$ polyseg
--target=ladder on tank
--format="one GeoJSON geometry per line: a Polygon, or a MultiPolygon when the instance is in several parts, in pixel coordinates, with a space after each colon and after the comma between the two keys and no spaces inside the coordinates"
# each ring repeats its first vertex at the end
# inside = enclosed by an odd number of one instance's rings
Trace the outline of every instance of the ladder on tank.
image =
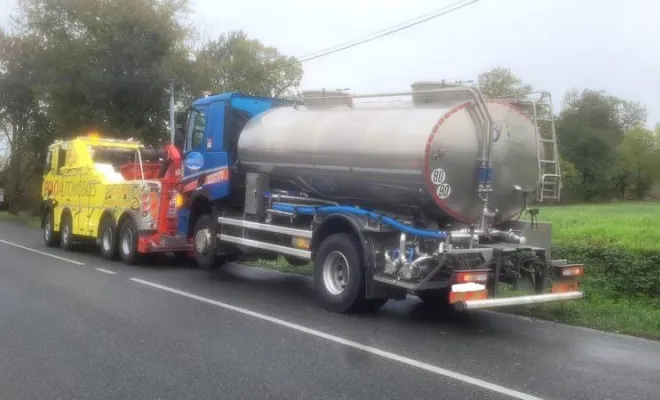
{"type": "Polygon", "coordinates": [[[560,164],[554,117],[554,113],[551,96],[550,92],[537,92],[529,94],[522,98],[518,95],[506,96],[504,99],[519,106],[533,121],[536,129],[537,139],[537,155],[539,176],[536,199],[537,202],[559,202],[562,186],[560,164]],[[528,97],[533,94],[540,94],[540,98],[536,99],[528,97]]]}

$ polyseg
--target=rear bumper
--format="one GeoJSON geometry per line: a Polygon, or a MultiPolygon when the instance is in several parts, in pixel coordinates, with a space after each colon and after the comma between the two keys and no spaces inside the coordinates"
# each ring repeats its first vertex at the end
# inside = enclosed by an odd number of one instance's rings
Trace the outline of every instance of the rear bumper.
{"type": "Polygon", "coordinates": [[[170,252],[189,252],[193,250],[192,242],[187,238],[165,235],[155,233],[150,235],[141,234],[138,240],[138,252],[142,254],[170,252]]]}
{"type": "Polygon", "coordinates": [[[468,300],[455,303],[456,309],[460,311],[466,311],[478,309],[491,309],[503,307],[537,304],[563,301],[576,300],[585,297],[582,291],[573,291],[573,292],[545,294],[499,298],[476,300],[468,300]]]}

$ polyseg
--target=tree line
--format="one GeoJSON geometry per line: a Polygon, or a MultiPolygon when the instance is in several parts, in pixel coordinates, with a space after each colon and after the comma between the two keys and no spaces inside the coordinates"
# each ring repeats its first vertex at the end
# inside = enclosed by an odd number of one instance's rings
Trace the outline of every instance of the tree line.
{"type": "MultiPolygon", "coordinates": [[[[0,154],[0,182],[12,213],[38,203],[40,182],[47,147],[53,140],[98,131],[109,137],[135,138],[152,145],[162,144],[168,138],[169,88],[173,86],[182,108],[203,91],[240,91],[250,94],[282,97],[295,96],[303,75],[302,67],[295,57],[287,56],[240,31],[228,32],[215,39],[202,41],[194,26],[186,19],[190,14],[189,0],[19,0],[18,12],[12,18],[11,26],[0,31],[0,152],[6,146],[8,156],[3,160],[0,154]]],[[[625,101],[601,92],[587,91],[567,93],[565,107],[557,117],[557,129],[561,151],[565,198],[574,201],[644,198],[651,194],[658,177],[657,135],[645,129],[646,109],[637,103],[625,101]]],[[[479,85],[486,95],[494,97],[533,90],[506,68],[495,68],[479,76],[479,85]]]]}
{"type": "MultiPolygon", "coordinates": [[[[600,201],[660,199],[660,123],[652,130],[646,128],[648,115],[646,107],[638,102],[624,100],[602,91],[586,89],[581,91],[574,89],[564,94],[561,112],[554,116],[558,143],[563,185],[562,202],[596,202],[600,201]]],[[[534,88],[526,84],[509,69],[498,67],[479,75],[478,84],[486,96],[497,97],[533,92],[534,88]]]]}

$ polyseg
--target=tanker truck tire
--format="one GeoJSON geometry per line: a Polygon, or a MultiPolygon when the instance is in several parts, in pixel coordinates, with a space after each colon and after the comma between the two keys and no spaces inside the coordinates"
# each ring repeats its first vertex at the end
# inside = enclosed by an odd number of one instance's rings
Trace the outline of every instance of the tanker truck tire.
{"type": "Polygon", "coordinates": [[[330,235],[322,241],[314,259],[314,282],[317,296],[323,307],[331,311],[339,313],[352,313],[364,311],[370,303],[365,298],[365,274],[361,259],[361,252],[356,239],[350,234],[340,233],[330,235]]]}
{"type": "Polygon", "coordinates": [[[201,268],[205,270],[214,270],[224,263],[222,258],[217,255],[217,238],[215,226],[211,214],[201,214],[195,222],[193,233],[193,244],[196,263],[201,268]]]}

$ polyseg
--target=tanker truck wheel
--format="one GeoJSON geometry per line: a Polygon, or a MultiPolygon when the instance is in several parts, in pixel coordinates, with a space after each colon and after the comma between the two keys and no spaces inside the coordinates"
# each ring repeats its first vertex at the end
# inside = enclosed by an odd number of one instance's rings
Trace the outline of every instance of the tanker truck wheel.
{"type": "Polygon", "coordinates": [[[203,214],[198,217],[194,227],[193,235],[195,259],[199,267],[206,270],[213,270],[224,264],[224,258],[217,256],[217,241],[215,225],[210,214],[203,214]]]}
{"type": "Polygon", "coordinates": [[[342,233],[331,235],[324,239],[315,255],[314,280],[317,295],[322,305],[330,311],[341,313],[351,313],[363,311],[368,303],[365,298],[365,272],[361,260],[362,259],[360,249],[355,238],[349,234],[342,233]]]}

